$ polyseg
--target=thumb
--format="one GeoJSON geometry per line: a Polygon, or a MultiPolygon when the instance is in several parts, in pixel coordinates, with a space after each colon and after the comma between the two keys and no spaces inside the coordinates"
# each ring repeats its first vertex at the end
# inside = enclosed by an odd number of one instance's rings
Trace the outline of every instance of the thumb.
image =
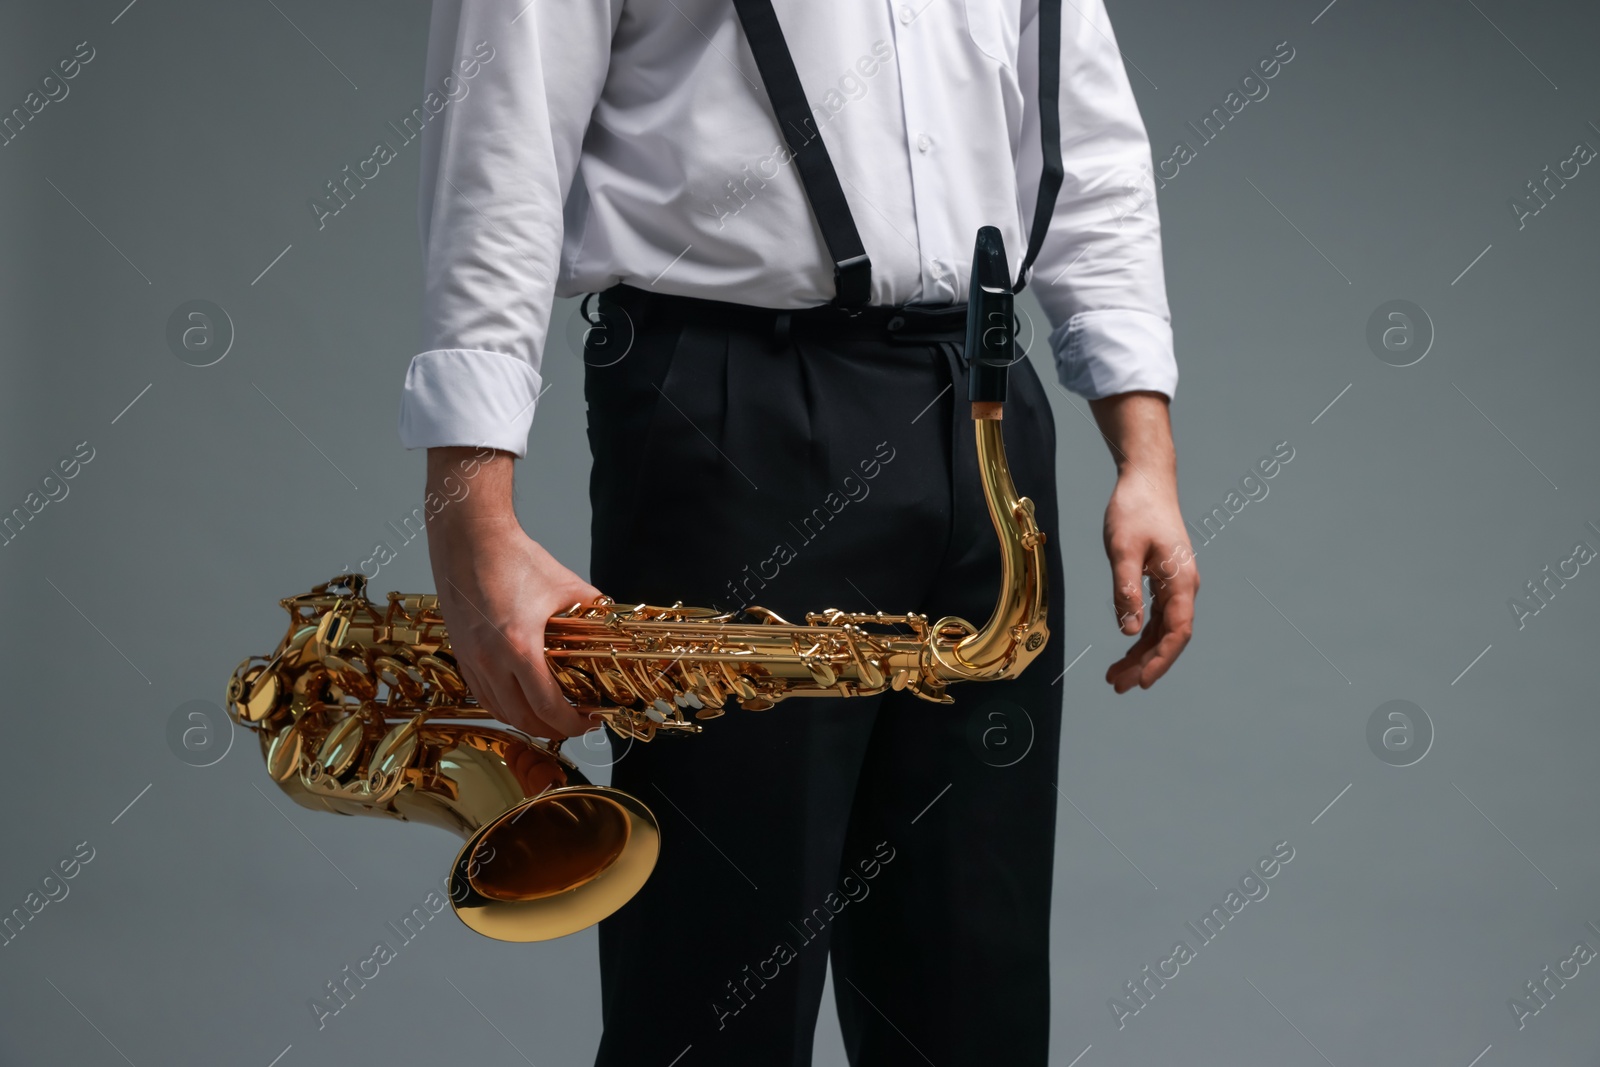
{"type": "Polygon", "coordinates": [[[1142,557],[1127,547],[1112,549],[1111,565],[1114,588],[1113,602],[1120,630],[1126,635],[1136,635],[1141,629],[1144,622],[1142,557]]]}
{"type": "Polygon", "coordinates": [[[563,612],[576,607],[580,609],[588,607],[596,599],[603,595],[600,590],[574,574],[569,581],[563,584],[560,591],[559,607],[555,608],[555,612],[563,612]]]}

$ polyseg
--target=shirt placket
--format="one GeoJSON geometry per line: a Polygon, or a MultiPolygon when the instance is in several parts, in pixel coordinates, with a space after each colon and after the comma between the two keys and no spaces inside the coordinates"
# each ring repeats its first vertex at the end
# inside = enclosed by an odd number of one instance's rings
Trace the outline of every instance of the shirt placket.
{"type": "Polygon", "coordinates": [[[950,192],[939,164],[941,132],[935,119],[947,110],[948,101],[943,101],[936,69],[936,49],[929,36],[936,31],[935,21],[944,12],[933,10],[934,6],[946,4],[949,0],[890,0],[891,19],[894,29],[906,144],[912,184],[912,203],[921,291],[910,298],[915,302],[931,304],[956,303],[954,264],[949,253],[954,246],[944,223],[948,210],[950,192]]]}

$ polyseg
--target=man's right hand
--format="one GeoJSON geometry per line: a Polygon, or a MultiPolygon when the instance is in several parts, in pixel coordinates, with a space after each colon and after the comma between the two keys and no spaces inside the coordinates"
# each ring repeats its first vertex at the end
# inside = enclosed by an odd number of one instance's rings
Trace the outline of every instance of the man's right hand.
{"type": "Polygon", "coordinates": [[[465,447],[437,447],[428,449],[427,489],[448,503],[427,518],[429,552],[439,600],[457,664],[478,702],[494,717],[533,736],[554,739],[584,733],[600,724],[574,709],[552,677],[544,657],[544,632],[549,615],[598,596],[599,591],[562,565],[523,531],[513,510],[513,454],[465,447]]]}

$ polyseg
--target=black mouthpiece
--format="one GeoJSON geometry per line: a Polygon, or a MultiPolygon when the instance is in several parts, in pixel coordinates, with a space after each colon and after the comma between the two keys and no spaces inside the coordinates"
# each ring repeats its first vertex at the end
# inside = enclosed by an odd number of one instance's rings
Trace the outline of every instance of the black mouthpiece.
{"type": "Polygon", "coordinates": [[[1016,360],[1013,330],[1013,294],[1008,262],[1000,231],[994,226],[984,226],[977,233],[971,275],[968,307],[966,351],[970,365],[969,400],[974,402],[1003,403],[1006,399],[1008,367],[1016,360]]]}

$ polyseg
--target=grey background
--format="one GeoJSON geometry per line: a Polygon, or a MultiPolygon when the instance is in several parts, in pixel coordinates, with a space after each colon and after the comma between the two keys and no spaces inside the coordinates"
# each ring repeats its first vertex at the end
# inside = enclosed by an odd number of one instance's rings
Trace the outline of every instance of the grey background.
{"type": "MultiPolygon", "coordinates": [[[[1057,393],[1069,658],[1092,646],[1066,677],[1053,943],[1053,1064],[1580,1064],[1600,1060],[1600,968],[1588,967],[1519,1033],[1506,1001],[1600,922],[1594,647],[1600,572],[1589,566],[1519,632],[1506,600],[1583,538],[1597,547],[1594,290],[1600,175],[1592,164],[1519,232],[1506,200],[1581,139],[1600,146],[1594,8],[1544,1],[1209,3],[1114,0],[1111,11],[1158,159],[1280,40],[1297,49],[1293,63],[1159,194],[1182,381],[1175,409],[1185,515],[1197,520],[1280,440],[1296,450],[1271,487],[1198,552],[1204,583],[1194,644],[1156,689],[1117,698],[1098,676],[1120,652],[1098,526],[1113,470],[1082,401],[1057,393]],[[1172,945],[1273,843],[1297,850],[1270,888],[1120,1031],[1106,1002],[1172,945]],[[1407,369],[1380,363],[1363,339],[1369,313],[1396,297],[1425,307],[1438,333],[1428,357],[1407,369]],[[1367,748],[1367,718],[1393,698],[1421,705],[1437,734],[1423,761],[1397,769],[1367,748]]],[[[186,700],[217,700],[236,661],[271,649],[284,623],[275,601],[356,562],[419,502],[424,456],[400,450],[394,429],[400,379],[416,344],[415,144],[319,233],[305,202],[419,100],[428,4],[148,1],[11,5],[0,17],[0,109],[8,110],[85,37],[99,54],[0,158],[1,510],[17,506],[47,468],[87,438],[96,457],[0,556],[7,745],[0,911],[10,911],[81,840],[96,856],[0,956],[0,1063],[256,1064],[589,1062],[600,1029],[593,931],[541,946],[499,945],[441,916],[320,1033],[305,1003],[437,883],[455,846],[442,831],[304,812],[270,789],[248,736],[214,767],[187,767],[166,745],[167,718],[186,700]],[[230,355],[204,370],[180,363],[163,340],[168,314],[194,297],[224,306],[238,330],[230,355]]],[[[560,304],[518,502],[531,534],[582,573],[588,522],[580,367],[560,304]]],[[[377,590],[432,588],[420,540],[383,571],[377,590]]],[[[820,1019],[816,1063],[844,1062],[830,1001],[820,1019]]]]}

